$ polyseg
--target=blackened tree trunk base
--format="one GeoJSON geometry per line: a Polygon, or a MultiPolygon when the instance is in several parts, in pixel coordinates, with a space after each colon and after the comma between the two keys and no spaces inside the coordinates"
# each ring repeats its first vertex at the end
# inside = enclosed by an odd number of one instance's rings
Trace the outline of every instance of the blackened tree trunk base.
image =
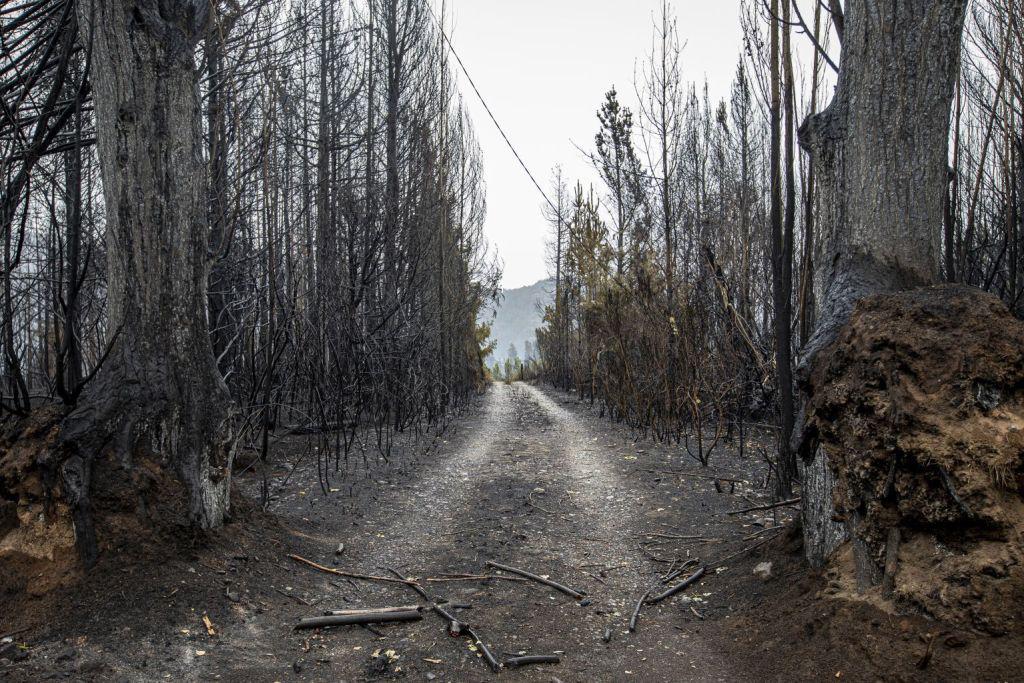
{"type": "MultiPolygon", "coordinates": [[[[958,72],[966,0],[910,0],[892,3],[875,0],[848,0],[843,16],[841,66],[833,99],[826,109],[808,118],[800,130],[800,144],[811,154],[819,180],[819,222],[814,244],[814,299],[818,304],[818,327],[803,352],[798,378],[805,399],[814,400],[807,378],[848,321],[857,302],[865,297],[936,282],[948,176],[947,161],[950,105],[958,72]]],[[[803,512],[806,550],[811,563],[820,565],[842,541],[845,532],[833,519],[832,483],[828,462],[837,455],[817,446],[813,432],[807,430],[805,420],[797,419],[793,433],[804,462],[803,512]]],[[[857,522],[848,518],[846,533],[857,522]]]]}
{"type": "Polygon", "coordinates": [[[87,387],[77,408],[64,421],[56,448],[49,461],[50,479],[73,510],[77,544],[87,567],[96,562],[97,544],[91,493],[99,457],[111,455],[124,471],[132,471],[136,459],[145,458],[178,476],[186,491],[189,518],[196,527],[209,528],[222,524],[228,512],[231,468],[235,438],[231,401],[214,359],[207,318],[207,287],[210,268],[207,175],[204,161],[195,49],[207,33],[211,9],[209,0],[97,0],[76,4],[82,41],[90,44],[98,153],[103,184],[106,227],[108,310],[111,350],[94,381],[87,387]]]}
{"type": "Polygon", "coordinates": [[[47,465],[51,472],[48,480],[59,484],[59,494],[73,510],[77,543],[83,563],[89,568],[96,562],[98,550],[91,493],[95,478],[104,475],[95,465],[100,458],[129,474],[128,481],[135,481],[131,474],[138,461],[147,460],[175,475],[184,487],[188,519],[195,528],[210,529],[222,525],[230,511],[230,486],[231,462],[235,445],[235,431],[229,411],[230,401],[226,394],[214,389],[209,397],[178,394],[175,390],[183,385],[181,381],[170,381],[167,371],[146,374],[148,381],[126,381],[124,368],[116,361],[97,378],[78,408],[67,415],[61,426],[58,446],[47,465]]]}

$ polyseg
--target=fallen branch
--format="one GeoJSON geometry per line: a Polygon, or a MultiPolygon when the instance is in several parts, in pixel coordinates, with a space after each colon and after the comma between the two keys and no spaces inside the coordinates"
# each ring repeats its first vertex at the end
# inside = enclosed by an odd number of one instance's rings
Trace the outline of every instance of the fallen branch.
{"type": "Polygon", "coordinates": [[[641,542],[637,541],[636,544],[637,549],[640,550],[643,555],[652,561],[655,562],[666,564],[673,566],[678,562],[680,558],[666,559],[658,556],[648,551],[644,544],[641,542]]]}
{"type": "Polygon", "coordinates": [[[740,510],[730,511],[726,514],[733,515],[742,514],[757,511],[762,511],[800,503],[802,499],[799,497],[794,498],[770,504],[755,506],[740,510]]]}
{"type": "Polygon", "coordinates": [[[678,568],[664,576],[661,580],[661,584],[667,584],[680,576],[687,569],[691,566],[699,564],[699,560],[694,558],[695,559],[689,559],[678,568]]]}
{"type": "Polygon", "coordinates": [[[461,575],[463,576],[435,577],[428,577],[426,581],[432,583],[491,580],[493,579],[522,582],[527,580],[520,577],[512,577],[497,575],[461,575]]]}
{"type": "Polygon", "coordinates": [[[347,616],[368,615],[392,613],[399,613],[415,611],[419,611],[422,607],[415,605],[409,606],[390,607],[372,608],[357,608],[337,610],[330,610],[323,613],[324,616],[347,616]]]}
{"type": "Polygon", "coordinates": [[[655,604],[676,594],[684,590],[698,581],[706,574],[706,567],[701,567],[689,577],[679,584],[670,588],[662,593],[648,599],[648,604],[655,604]]]}
{"type": "Polygon", "coordinates": [[[786,527],[778,527],[777,532],[755,543],[727,556],[720,559],[706,566],[710,568],[715,568],[723,564],[728,561],[753,550],[765,544],[778,537],[786,527]]]}
{"type": "Polygon", "coordinates": [[[292,599],[301,604],[305,606],[314,606],[310,602],[304,599],[299,596],[292,594],[280,589],[275,587],[274,590],[278,593],[285,597],[292,599]]]}
{"type": "Polygon", "coordinates": [[[581,600],[586,597],[585,593],[569,588],[563,585],[532,573],[524,570],[504,565],[488,560],[485,564],[490,567],[503,571],[519,575],[552,588],[572,597],[577,600],[581,600]]]}
{"type": "Polygon", "coordinates": [[[358,624],[358,626],[377,637],[382,638],[386,637],[385,634],[368,624],[358,624]]]}
{"type": "MultiPolygon", "coordinates": [[[[418,583],[412,582],[414,583],[406,583],[414,590],[425,600],[429,603],[433,601],[423,588],[418,583]]],[[[394,568],[388,567],[388,570],[400,580],[405,581],[410,581],[394,568]]]]}
{"type": "MultiPolygon", "coordinates": [[[[413,589],[430,604],[432,611],[440,616],[448,622],[448,633],[453,637],[461,635],[467,626],[459,621],[455,616],[439,605],[437,600],[431,598],[421,586],[417,585],[409,585],[413,589]]],[[[393,568],[388,568],[391,573],[400,578],[404,578],[403,575],[393,568]]]]}
{"type": "Polygon", "coordinates": [[[471,637],[476,647],[477,646],[490,667],[495,672],[499,672],[503,665],[498,661],[490,650],[478,636],[470,627],[466,626],[463,631],[471,637]]]}
{"type": "Polygon", "coordinates": [[[418,582],[412,580],[384,577],[347,572],[320,565],[312,561],[293,554],[286,555],[294,561],[311,567],[319,571],[343,577],[369,581],[373,581],[393,583],[401,583],[407,585],[419,585],[418,582]]]}
{"type": "Polygon", "coordinates": [[[629,621],[628,630],[630,632],[635,632],[638,619],[641,609],[644,604],[650,596],[650,591],[643,594],[637,603],[629,621]]]}
{"type": "Polygon", "coordinates": [[[530,655],[528,656],[519,656],[506,659],[505,666],[510,667],[518,667],[535,664],[560,664],[560,657],[556,655],[530,655]]]}
{"type": "Polygon", "coordinates": [[[737,483],[746,483],[745,481],[738,479],[726,477],[681,470],[665,470],[643,469],[635,469],[632,471],[641,472],[645,472],[659,474],[667,474],[682,477],[698,478],[708,480],[722,481],[734,484],[737,483]]]}
{"type": "Polygon", "coordinates": [[[716,541],[720,539],[710,539],[706,537],[698,535],[691,535],[669,534],[653,532],[645,532],[639,535],[650,538],[656,538],[674,540],[683,540],[716,541]]]}
{"type": "Polygon", "coordinates": [[[692,472],[680,471],[673,473],[681,477],[699,478],[707,480],[711,480],[717,482],[726,482],[731,484],[746,483],[742,480],[728,477],[711,475],[700,474],[692,472]]]}
{"type": "Polygon", "coordinates": [[[301,619],[294,629],[308,629],[346,625],[362,625],[376,623],[383,623],[417,621],[423,618],[419,608],[410,611],[398,612],[370,611],[360,614],[337,615],[312,617],[301,619]]]}
{"type": "Polygon", "coordinates": [[[432,606],[433,611],[448,622],[448,631],[450,636],[456,637],[462,634],[469,626],[459,621],[456,616],[452,614],[445,609],[440,605],[435,602],[432,606]]]}
{"type": "Polygon", "coordinates": [[[778,531],[780,527],[778,526],[771,527],[766,527],[760,530],[744,536],[742,540],[747,541],[752,540],[768,532],[773,531],[778,531]]]}

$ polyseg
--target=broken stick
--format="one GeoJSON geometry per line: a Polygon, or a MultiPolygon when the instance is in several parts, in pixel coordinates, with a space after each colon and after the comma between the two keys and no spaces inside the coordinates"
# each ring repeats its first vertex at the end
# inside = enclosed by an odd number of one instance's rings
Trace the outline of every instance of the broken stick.
{"type": "Polygon", "coordinates": [[[396,612],[371,611],[361,614],[356,614],[310,617],[302,619],[294,628],[298,630],[347,625],[362,625],[374,623],[383,623],[416,621],[423,618],[418,608],[410,611],[396,612]]]}
{"type": "Polygon", "coordinates": [[[519,667],[534,664],[560,664],[560,657],[556,655],[528,655],[509,658],[505,660],[505,666],[510,667],[519,667]]]}
{"type": "Polygon", "coordinates": [[[389,607],[375,608],[356,608],[337,610],[330,610],[323,613],[324,616],[372,615],[374,614],[419,611],[421,608],[415,604],[410,606],[389,607]]]}
{"type": "Polygon", "coordinates": [[[699,564],[699,560],[695,559],[689,559],[677,569],[671,572],[661,579],[661,584],[667,584],[680,576],[687,569],[691,566],[699,564]]]}
{"type": "Polygon", "coordinates": [[[650,596],[650,591],[647,591],[638,601],[631,616],[628,627],[629,632],[635,632],[640,611],[643,605],[650,596]]]}
{"type": "MultiPolygon", "coordinates": [[[[430,604],[432,610],[448,622],[448,633],[453,637],[461,635],[466,627],[466,625],[460,622],[455,616],[439,605],[437,600],[433,599],[429,595],[421,586],[410,584],[413,589],[430,604]]],[[[403,575],[393,568],[388,567],[389,571],[397,577],[401,579],[403,575]]]]}
{"type": "Polygon", "coordinates": [[[471,637],[475,646],[478,647],[484,658],[493,671],[498,672],[502,668],[502,664],[498,661],[490,650],[471,628],[467,626],[464,629],[465,633],[471,637]]]}
{"type": "MultiPolygon", "coordinates": [[[[432,600],[422,587],[422,586],[415,582],[406,583],[417,592],[422,598],[428,602],[432,602],[432,600]]],[[[388,570],[400,580],[406,582],[410,581],[394,568],[388,566],[388,570]]]]}
{"type": "Polygon", "coordinates": [[[375,576],[348,572],[320,565],[312,561],[290,553],[287,557],[301,564],[304,564],[319,571],[344,577],[362,580],[395,583],[400,583],[408,585],[419,585],[416,581],[386,577],[375,576]]]}
{"type": "Polygon", "coordinates": [[[545,578],[524,570],[504,565],[488,560],[485,564],[490,567],[503,571],[519,575],[552,588],[572,597],[577,600],[581,600],[585,598],[586,594],[545,578]]]}
{"type": "Polygon", "coordinates": [[[701,567],[690,576],[679,584],[670,588],[662,593],[652,597],[647,600],[648,604],[655,604],[684,590],[701,579],[704,575],[706,571],[706,567],[701,567]]]}
{"type": "Polygon", "coordinates": [[[730,511],[726,514],[733,515],[742,514],[757,511],[763,511],[785,506],[797,504],[801,502],[801,498],[799,497],[794,498],[770,504],[755,506],[739,510],[730,511]]]}
{"type": "Polygon", "coordinates": [[[492,574],[486,575],[465,575],[451,576],[429,577],[425,580],[429,583],[461,582],[466,581],[505,580],[508,581],[523,581],[527,580],[516,576],[505,576],[492,574]]]}

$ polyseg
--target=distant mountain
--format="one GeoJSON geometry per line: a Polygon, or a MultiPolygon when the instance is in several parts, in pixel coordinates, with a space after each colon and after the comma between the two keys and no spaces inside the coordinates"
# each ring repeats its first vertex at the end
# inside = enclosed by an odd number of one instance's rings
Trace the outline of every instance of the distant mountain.
{"type": "Polygon", "coordinates": [[[494,353],[487,359],[488,366],[497,362],[502,364],[509,355],[510,344],[515,346],[516,353],[521,360],[525,358],[527,342],[535,348],[536,341],[535,330],[542,325],[543,309],[553,301],[554,281],[547,279],[526,287],[504,290],[501,302],[495,307],[491,338],[497,342],[494,353]]]}

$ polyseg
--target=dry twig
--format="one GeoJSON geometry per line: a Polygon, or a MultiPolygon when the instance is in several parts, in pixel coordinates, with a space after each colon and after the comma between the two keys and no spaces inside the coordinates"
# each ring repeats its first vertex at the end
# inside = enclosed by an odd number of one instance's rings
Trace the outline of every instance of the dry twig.
{"type": "Polygon", "coordinates": [[[515,574],[550,587],[572,597],[577,600],[581,600],[586,597],[585,593],[572,589],[543,577],[524,570],[504,565],[491,561],[487,561],[486,565],[493,568],[515,574]]]}

